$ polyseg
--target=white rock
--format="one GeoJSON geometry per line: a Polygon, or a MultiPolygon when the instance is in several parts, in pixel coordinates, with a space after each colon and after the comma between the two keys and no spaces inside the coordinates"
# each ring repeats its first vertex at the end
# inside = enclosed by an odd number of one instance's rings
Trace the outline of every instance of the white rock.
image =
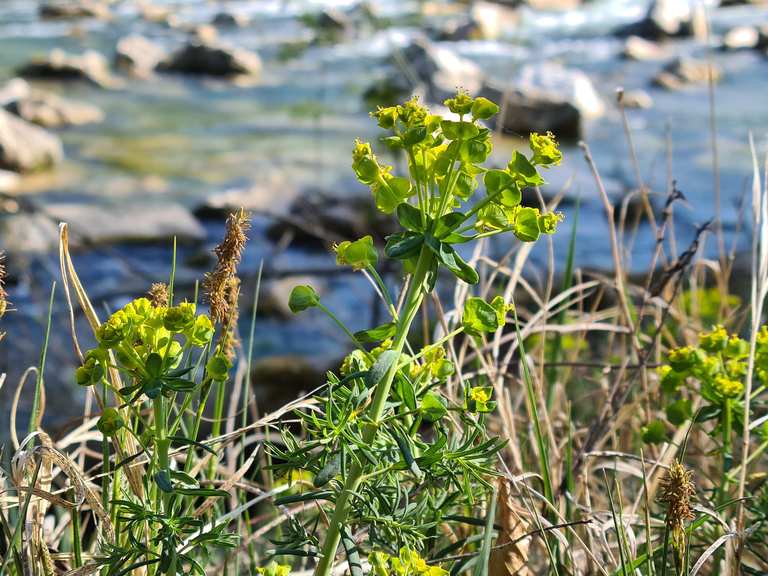
{"type": "Polygon", "coordinates": [[[0,169],[5,169],[17,172],[29,172],[49,167],[61,161],[63,157],[63,150],[61,142],[58,137],[41,128],[11,114],[4,109],[0,109],[0,169]]]}
{"type": "Polygon", "coordinates": [[[101,245],[120,243],[169,241],[175,236],[179,242],[199,242],[206,238],[205,229],[189,210],[178,204],[128,204],[114,207],[79,203],[58,203],[45,205],[44,211],[53,220],[68,223],[73,237],[79,238],[83,244],[101,245]]]}

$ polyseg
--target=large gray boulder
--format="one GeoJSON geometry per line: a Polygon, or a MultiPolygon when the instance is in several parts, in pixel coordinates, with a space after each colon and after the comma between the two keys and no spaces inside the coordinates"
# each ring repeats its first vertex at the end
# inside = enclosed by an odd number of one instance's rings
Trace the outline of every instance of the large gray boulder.
{"type": "Polygon", "coordinates": [[[215,15],[211,22],[214,26],[221,27],[246,27],[250,22],[250,18],[245,14],[240,12],[222,11],[215,15]]]}
{"type": "Polygon", "coordinates": [[[707,84],[710,78],[710,68],[713,82],[718,82],[722,76],[721,70],[715,65],[705,60],[701,60],[685,57],[681,57],[676,59],[669,64],[653,78],[653,84],[668,90],[678,90],[686,87],[690,85],[707,84]]]}
{"type": "Polygon", "coordinates": [[[61,161],[63,157],[63,151],[61,142],[58,137],[37,126],[17,117],[4,109],[0,109],[0,168],[16,172],[30,172],[49,167],[61,161]]]}
{"type": "Polygon", "coordinates": [[[500,117],[495,120],[497,128],[509,133],[526,134],[533,131],[540,132],[551,131],[561,138],[571,139],[580,137],[584,120],[600,117],[605,111],[605,105],[587,75],[579,70],[573,70],[554,64],[524,66],[507,87],[489,81],[482,90],[482,95],[500,104],[502,112],[500,117]]]}
{"type": "Polygon", "coordinates": [[[45,57],[37,58],[17,70],[18,75],[24,77],[51,80],[84,80],[101,87],[111,87],[115,85],[115,81],[111,74],[106,57],[95,51],[89,50],[81,54],[70,54],[60,49],[54,49],[45,57]]]}
{"type": "Polygon", "coordinates": [[[751,26],[738,26],[727,31],[723,36],[721,48],[727,51],[732,51],[758,48],[761,42],[761,32],[759,28],[751,26]]]}
{"type": "Polygon", "coordinates": [[[48,128],[56,128],[66,126],[97,123],[103,120],[104,115],[101,109],[88,103],[65,99],[54,94],[40,91],[33,91],[28,95],[5,104],[5,109],[29,122],[48,128]]]}
{"type": "Polygon", "coordinates": [[[157,66],[166,56],[165,50],[158,44],[140,35],[130,35],[120,39],[116,45],[114,62],[116,67],[131,75],[139,77],[146,77],[151,76],[157,66]]]}
{"type": "Polygon", "coordinates": [[[42,19],[66,19],[95,18],[106,19],[110,17],[110,12],[108,6],[102,2],[91,0],[58,0],[45,2],[39,6],[39,13],[42,19]]]}
{"type": "Polygon", "coordinates": [[[618,36],[628,36],[632,35],[654,40],[676,37],[698,35],[701,26],[702,12],[688,0],[652,0],[644,17],[637,21],[626,25],[615,31],[618,36]]]}
{"type": "Polygon", "coordinates": [[[475,63],[460,56],[449,48],[431,43],[426,37],[417,37],[404,48],[396,49],[389,61],[389,69],[384,76],[373,83],[366,91],[365,96],[370,102],[378,104],[393,104],[406,94],[415,92],[422,93],[427,101],[440,103],[454,95],[459,88],[476,95],[483,85],[484,75],[481,69],[475,63]]]}
{"type": "Polygon", "coordinates": [[[622,57],[629,60],[644,61],[662,60],[666,58],[668,54],[667,50],[656,42],[648,40],[638,36],[629,36],[626,40],[622,52],[622,57]]]}
{"type": "Polygon", "coordinates": [[[166,241],[176,237],[180,243],[194,243],[203,241],[206,237],[205,230],[198,220],[182,205],[169,203],[155,204],[132,203],[113,207],[73,202],[46,204],[43,209],[46,215],[55,221],[68,222],[73,237],[82,245],[105,245],[121,243],[141,243],[166,241]]]}
{"type": "Polygon", "coordinates": [[[262,66],[261,60],[258,54],[247,50],[228,47],[218,44],[206,43],[193,39],[174,53],[159,65],[158,70],[194,75],[201,75],[225,77],[240,76],[256,76],[261,72],[262,66]]]}
{"type": "Polygon", "coordinates": [[[34,211],[22,211],[17,213],[0,216],[0,244],[5,252],[12,257],[23,255],[42,254],[51,252],[57,247],[59,239],[59,232],[56,223],[44,214],[34,211]]]}
{"type": "Polygon", "coordinates": [[[416,79],[425,86],[427,99],[434,102],[440,102],[452,96],[456,93],[457,88],[461,88],[472,94],[477,93],[483,85],[484,75],[477,64],[460,56],[448,48],[433,44],[425,38],[417,38],[409,45],[394,55],[392,59],[393,63],[407,77],[416,79]]]}
{"type": "Polygon", "coordinates": [[[289,214],[291,208],[302,196],[301,189],[290,183],[286,178],[277,175],[266,177],[246,187],[229,188],[223,191],[208,196],[203,204],[195,209],[195,215],[206,217],[223,217],[241,208],[253,213],[271,216],[283,217],[289,214]]]}

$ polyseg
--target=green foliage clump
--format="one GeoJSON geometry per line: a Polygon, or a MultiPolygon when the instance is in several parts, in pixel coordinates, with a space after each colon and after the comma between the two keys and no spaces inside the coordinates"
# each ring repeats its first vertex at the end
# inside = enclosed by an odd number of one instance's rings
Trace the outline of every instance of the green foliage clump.
{"type": "Polygon", "coordinates": [[[524,188],[545,183],[539,171],[557,165],[562,159],[552,134],[530,136],[531,155],[515,152],[504,170],[483,167],[492,150],[491,132],[481,124],[500,110],[496,104],[461,92],[444,103],[459,118],[449,119],[433,114],[415,98],[395,107],[380,108],[372,114],[387,135],[381,140],[389,149],[407,158],[408,175],[394,175],[393,168],[380,160],[370,143],[355,141],[351,165],[358,180],[369,188],[378,211],[395,216],[401,229],[387,238],[383,255],[401,262],[408,278],[400,309],[376,270],[381,258],[371,236],[335,245],[337,263],[366,273],[389,308],[390,321],[352,334],[309,286],[296,286],[288,302],[293,313],[318,307],[343,329],[357,348],[345,358],[338,375],[329,372],[326,387],[312,411],[298,411],[302,431],[283,426],[280,441],[270,445],[274,471],[287,477],[310,475],[313,486],[309,491],[280,498],[277,504],[300,501],[316,503],[300,526],[281,544],[299,556],[318,556],[317,576],[328,576],[341,542],[352,564],[359,548],[377,551],[370,556],[376,574],[446,574],[420,557],[436,553],[444,543],[439,526],[462,521],[462,512],[490,494],[497,455],[506,442],[487,433],[486,417],[496,408],[492,387],[483,382],[461,379],[464,404],[453,403],[441,389],[457,370],[444,345],[462,332],[478,341],[503,328],[512,306],[498,295],[489,302],[479,297],[468,298],[452,332],[417,351],[406,350],[410,329],[425,296],[434,290],[441,268],[469,285],[479,282],[478,272],[461,254],[464,243],[509,232],[523,242],[533,242],[543,234],[553,234],[563,216],[520,205],[524,188]],[[350,527],[364,528],[367,544],[351,542],[350,527]],[[330,518],[328,530],[303,528],[318,525],[317,509],[330,518]],[[476,199],[481,179],[486,192],[476,199]]]}

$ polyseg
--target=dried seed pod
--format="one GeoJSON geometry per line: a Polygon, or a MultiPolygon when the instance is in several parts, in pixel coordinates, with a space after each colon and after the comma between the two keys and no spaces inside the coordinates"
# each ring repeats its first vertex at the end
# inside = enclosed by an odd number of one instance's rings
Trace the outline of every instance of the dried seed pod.
{"type": "Polygon", "coordinates": [[[167,284],[161,282],[157,283],[153,283],[148,292],[147,295],[154,308],[158,308],[166,306],[169,304],[169,293],[167,284]]]}
{"type": "Polygon", "coordinates": [[[225,235],[221,243],[215,248],[214,252],[217,258],[217,264],[212,272],[207,273],[203,283],[203,287],[208,301],[210,305],[211,317],[216,323],[223,323],[229,314],[229,286],[231,279],[235,277],[237,270],[247,238],[247,232],[250,226],[250,221],[246,212],[242,209],[231,214],[227,219],[225,235]]]}
{"type": "Polygon", "coordinates": [[[673,546],[678,550],[683,550],[685,543],[685,522],[690,521],[695,517],[691,509],[691,501],[696,495],[695,486],[692,480],[692,471],[687,469],[676,459],[671,465],[661,481],[660,488],[659,501],[667,505],[666,522],[671,534],[673,546]]]}

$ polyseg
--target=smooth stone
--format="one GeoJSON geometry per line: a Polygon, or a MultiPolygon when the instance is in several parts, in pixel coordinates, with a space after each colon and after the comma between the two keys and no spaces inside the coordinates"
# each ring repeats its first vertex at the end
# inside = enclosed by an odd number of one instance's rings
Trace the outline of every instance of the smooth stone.
{"type": "Polygon", "coordinates": [[[490,83],[484,85],[482,95],[500,104],[503,113],[499,119],[494,119],[489,123],[495,127],[501,122],[501,131],[518,134],[522,133],[551,131],[560,138],[571,139],[580,137],[583,123],[587,119],[597,118],[604,114],[606,107],[588,76],[579,70],[568,69],[556,64],[526,65],[512,81],[509,89],[490,83]]]}
{"type": "Polygon", "coordinates": [[[652,40],[677,37],[694,36],[699,37],[702,33],[702,19],[704,15],[700,9],[693,7],[688,0],[652,0],[644,17],[637,21],[621,27],[614,33],[620,36],[637,36],[652,40]]]}
{"type": "Polygon", "coordinates": [[[66,99],[51,93],[34,91],[29,95],[5,105],[5,109],[29,122],[48,128],[56,128],[65,126],[82,125],[101,122],[104,118],[104,112],[96,106],[87,103],[66,99]]]}
{"type": "Polygon", "coordinates": [[[267,236],[274,241],[279,241],[286,235],[291,235],[293,242],[309,249],[326,250],[331,243],[356,239],[368,234],[379,240],[394,232],[393,219],[376,211],[369,196],[357,196],[350,198],[334,198],[309,190],[302,192],[301,196],[294,202],[287,217],[278,219],[267,229],[267,236]]]}
{"type": "MultiPolygon", "coordinates": [[[[704,84],[709,83],[710,71],[710,63],[704,60],[699,60],[691,58],[677,58],[666,66],[665,68],[654,77],[653,83],[658,86],[670,90],[679,90],[689,85],[704,84]]],[[[718,82],[722,76],[720,69],[714,64],[711,65],[713,82],[718,82]]]]}
{"type": "Polygon", "coordinates": [[[167,72],[175,72],[193,75],[204,75],[225,77],[232,76],[257,76],[261,71],[262,66],[260,57],[256,53],[246,50],[227,47],[217,44],[204,43],[197,40],[191,40],[160,64],[158,69],[167,72]]]}
{"type": "Polygon", "coordinates": [[[622,52],[622,57],[629,60],[644,61],[661,60],[666,58],[668,54],[667,50],[655,42],[647,40],[638,36],[629,36],[626,40],[622,52]]]}
{"type": "Polygon", "coordinates": [[[112,76],[106,58],[96,51],[89,50],[81,54],[70,54],[58,48],[52,50],[48,56],[35,59],[20,68],[17,72],[22,77],[52,80],[85,80],[101,87],[111,87],[115,86],[115,80],[112,76]]]}
{"type": "MultiPolygon", "coordinates": [[[[18,173],[5,170],[0,170],[0,192],[10,192],[15,190],[18,186],[20,184],[21,178],[18,173]]],[[[0,211],[5,211],[5,206],[0,207],[0,211]]]]}
{"type": "Polygon", "coordinates": [[[250,20],[248,16],[244,14],[235,12],[219,12],[214,17],[211,22],[214,26],[223,27],[245,27],[250,24],[250,20]]]}
{"type": "Polygon", "coordinates": [[[194,210],[195,214],[202,217],[208,217],[212,216],[221,217],[242,208],[250,212],[271,216],[284,216],[289,213],[292,205],[302,197],[301,190],[291,185],[284,177],[274,177],[261,180],[249,187],[243,188],[231,188],[209,196],[202,205],[194,210]]]}
{"type": "Polygon", "coordinates": [[[0,216],[0,244],[5,252],[11,256],[49,253],[58,246],[59,234],[58,225],[48,216],[39,212],[29,212],[25,211],[13,214],[0,216]]]}
{"type": "Polygon", "coordinates": [[[318,16],[316,20],[316,26],[322,29],[342,32],[347,31],[352,28],[352,21],[349,16],[340,10],[333,8],[325,8],[318,16]]]}
{"type": "Polygon", "coordinates": [[[729,51],[749,49],[754,49],[759,46],[761,38],[760,32],[757,28],[749,26],[740,26],[727,31],[723,37],[722,44],[722,48],[729,51]]]}
{"type": "Polygon", "coordinates": [[[60,139],[55,135],[10,113],[4,109],[0,109],[0,168],[16,172],[29,172],[50,167],[60,162],[63,158],[63,149],[60,139]]]}
{"type": "Polygon", "coordinates": [[[623,93],[622,100],[623,105],[627,108],[638,109],[649,109],[653,107],[654,102],[650,94],[643,90],[631,90],[623,93]]]}
{"type": "Polygon", "coordinates": [[[280,355],[264,357],[254,361],[251,372],[254,391],[262,409],[273,410],[295,399],[302,393],[308,392],[325,382],[324,372],[316,368],[304,357],[297,355],[280,355]]]}
{"type": "Polygon", "coordinates": [[[114,62],[116,67],[132,75],[139,77],[147,77],[152,75],[156,67],[166,56],[165,50],[158,44],[143,36],[137,35],[130,35],[120,39],[116,45],[114,62]]]}
{"type": "Polygon", "coordinates": [[[495,2],[481,0],[473,3],[470,12],[472,20],[476,25],[479,32],[480,37],[487,40],[492,40],[499,39],[506,31],[512,31],[519,25],[520,17],[520,12],[495,2]]]}
{"type": "Polygon", "coordinates": [[[51,219],[68,223],[73,238],[78,238],[83,245],[104,245],[122,243],[139,243],[169,241],[175,236],[180,243],[196,243],[206,239],[206,231],[189,210],[178,204],[128,204],[114,207],[80,203],[52,203],[44,205],[43,210],[51,219]]]}
{"type": "Polygon", "coordinates": [[[29,83],[22,78],[13,78],[0,87],[0,106],[4,107],[9,104],[18,100],[28,97],[31,93],[32,89],[29,83]]]}
{"type": "Polygon", "coordinates": [[[431,43],[427,38],[422,36],[416,38],[407,46],[401,49],[389,59],[390,68],[383,78],[378,79],[366,90],[364,96],[367,101],[378,104],[394,104],[396,100],[388,101],[389,97],[400,99],[401,95],[423,90],[425,98],[428,102],[440,103],[454,95],[459,88],[476,95],[483,86],[484,75],[481,69],[475,63],[460,56],[448,48],[431,43]],[[418,84],[413,85],[412,80],[418,84]]]}
{"type": "Polygon", "coordinates": [[[85,0],[80,1],[68,0],[59,0],[46,2],[40,5],[39,10],[40,17],[44,19],[68,19],[91,18],[107,19],[111,16],[108,6],[101,2],[85,0]]]}

